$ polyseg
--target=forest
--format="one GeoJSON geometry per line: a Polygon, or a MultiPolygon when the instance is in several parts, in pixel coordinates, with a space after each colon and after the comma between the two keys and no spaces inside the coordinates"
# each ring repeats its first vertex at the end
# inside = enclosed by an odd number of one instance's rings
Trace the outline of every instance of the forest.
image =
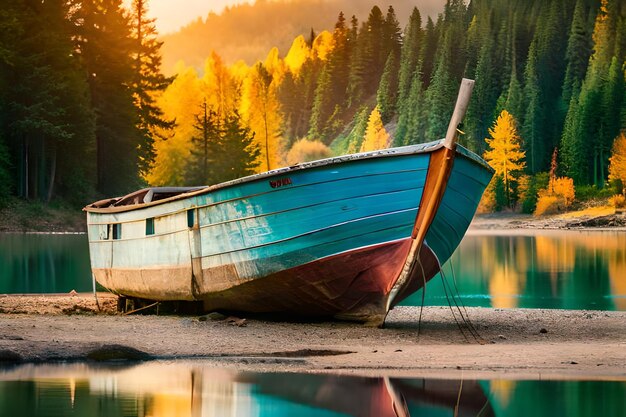
{"type": "Polygon", "coordinates": [[[164,77],[161,66],[161,43],[153,21],[145,18],[148,1],[135,0],[127,11],[119,0],[40,2],[20,0],[0,6],[0,195],[47,201],[58,197],[81,205],[96,197],[118,195],[145,185],[194,185],[214,183],[311,159],[436,140],[444,135],[462,76],[477,80],[460,143],[493,162],[500,120],[513,127],[517,159],[516,172],[498,173],[493,192],[505,197],[499,205],[534,210],[540,188],[569,182],[578,190],[602,190],[626,179],[618,169],[620,139],[626,127],[626,3],[618,0],[448,0],[438,18],[423,17],[416,6],[403,29],[393,7],[373,7],[363,20],[338,11],[334,29],[297,35],[287,52],[272,47],[264,60],[249,65],[241,60],[229,65],[215,49],[200,68],[177,63],[173,77],[164,77]]]}

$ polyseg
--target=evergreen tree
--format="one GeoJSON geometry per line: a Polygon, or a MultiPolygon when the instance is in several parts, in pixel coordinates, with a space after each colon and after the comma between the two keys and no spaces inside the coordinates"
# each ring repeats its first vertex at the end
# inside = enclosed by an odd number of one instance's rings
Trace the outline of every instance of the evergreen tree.
{"type": "Polygon", "coordinates": [[[66,17],[69,13],[69,4],[56,2],[20,2],[15,3],[8,11],[10,16],[18,20],[14,22],[15,36],[12,45],[8,45],[10,60],[6,69],[5,111],[7,112],[3,129],[8,132],[7,138],[10,151],[15,156],[16,164],[18,197],[35,198],[48,202],[58,191],[74,201],[83,201],[92,184],[89,173],[93,167],[91,148],[93,137],[93,115],[89,105],[86,80],[75,55],[72,43],[73,29],[66,17]]]}
{"type": "MultiPolygon", "coordinates": [[[[430,17],[428,17],[425,30],[423,45],[420,51],[420,60],[422,63],[422,72],[421,74],[423,86],[426,90],[429,86],[433,75],[435,58],[437,51],[437,44],[439,35],[438,30],[433,21],[430,17]]],[[[441,20],[438,20],[438,27],[440,27],[441,20]]]]}
{"type": "Polygon", "coordinates": [[[563,87],[563,99],[564,103],[569,103],[573,90],[577,84],[579,87],[585,76],[587,66],[591,52],[591,32],[588,27],[588,18],[585,4],[588,3],[584,0],[577,0],[572,21],[566,48],[566,69],[563,87]]]}
{"type": "Polygon", "coordinates": [[[137,129],[140,136],[138,144],[139,169],[143,176],[147,173],[154,159],[154,136],[159,134],[163,137],[174,125],[174,120],[166,120],[161,109],[156,105],[156,95],[163,92],[172,80],[164,76],[161,72],[161,49],[163,42],[157,40],[158,34],[155,27],[155,19],[147,18],[147,0],[133,0],[131,8],[131,36],[134,42],[133,55],[134,80],[132,87],[134,102],[137,112],[137,129]]]}
{"type": "Polygon", "coordinates": [[[404,107],[408,96],[413,77],[415,73],[415,69],[418,63],[420,49],[422,48],[422,42],[424,35],[421,27],[422,23],[420,12],[416,6],[413,10],[406,28],[401,49],[400,67],[398,77],[397,107],[400,112],[404,111],[404,107]]]}
{"type": "Polygon", "coordinates": [[[424,94],[421,84],[420,72],[418,67],[413,77],[406,105],[399,115],[397,128],[395,136],[395,142],[396,146],[401,145],[405,145],[421,143],[425,141],[425,129],[424,94]]]}
{"type": "Polygon", "coordinates": [[[370,112],[366,106],[362,106],[356,113],[353,120],[353,127],[348,135],[347,142],[348,140],[348,153],[350,154],[359,152],[361,148],[367,127],[368,123],[368,119],[370,112]]]}
{"type": "Polygon", "coordinates": [[[337,120],[347,101],[347,91],[349,75],[349,61],[350,55],[349,32],[345,24],[344,14],[340,12],[333,34],[333,50],[321,73],[317,86],[311,117],[309,134],[310,138],[320,139],[324,142],[330,142],[341,126],[341,121],[337,120]]]}
{"type": "Polygon", "coordinates": [[[395,114],[396,110],[397,95],[398,89],[398,64],[396,55],[393,51],[390,52],[382,75],[377,94],[377,101],[379,110],[380,110],[383,123],[388,123],[395,114]]]}
{"type": "Polygon", "coordinates": [[[428,109],[426,136],[426,140],[435,140],[444,136],[452,113],[452,103],[454,103],[458,89],[452,71],[452,50],[451,43],[455,41],[452,38],[452,32],[448,31],[445,36],[438,52],[438,58],[433,78],[425,94],[426,105],[428,109]]]}
{"type": "Polygon", "coordinates": [[[527,153],[528,168],[531,173],[535,173],[544,169],[541,159],[546,150],[544,139],[542,136],[542,131],[545,112],[541,97],[536,64],[537,63],[536,42],[533,42],[530,48],[524,76],[525,80],[525,87],[524,91],[526,112],[525,113],[522,135],[525,141],[525,145],[527,153]]]}
{"type": "Polygon", "coordinates": [[[216,158],[221,162],[217,165],[219,168],[217,181],[221,182],[234,179],[239,178],[253,174],[259,164],[260,148],[254,141],[254,134],[249,128],[245,127],[239,114],[235,111],[226,117],[224,124],[218,151],[216,158]]]}
{"type": "Polygon", "coordinates": [[[225,158],[220,153],[221,130],[220,125],[216,111],[209,107],[205,99],[201,107],[201,113],[194,115],[196,122],[193,127],[198,134],[191,139],[192,143],[191,157],[187,167],[187,171],[186,178],[189,185],[207,185],[219,182],[221,174],[218,163],[225,158]]]}
{"type": "Polygon", "coordinates": [[[350,70],[349,85],[349,100],[350,106],[359,105],[363,99],[375,93],[379,83],[385,61],[387,57],[384,51],[384,31],[385,21],[381,11],[376,5],[371,10],[367,21],[362,26],[359,32],[351,61],[352,65],[350,70]]]}
{"type": "Polygon", "coordinates": [[[387,13],[383,25],[383,33],[382,31],[383,40],[381,52],[381,63],[385,62],[388,58],[388,54],[393,53],[395,61],[399,61],[402,43],[402,33],[393,6],[389,5],[387,13]]]}
{"type": "Polygon", "coordinates": [[[576,183],[584,183],[586,180],[587,169],[586,154],[588,155],[590,150],[588,141],[581,140],[580,129],[580,109],[579,102],[580,90],[577,84],[574,84],[564,125],[561,141],[561,152],[560,154],[562,170],[567,176],[573,178],[576,183]]]}
{"type": "Polygon", "coordinates": [[[493,56],[494,46],[490,33],[485,33],[485,39],[481,48],[477,65],[475,78],[476,84],[471,99],[467,117],[468,119],[469,147],[481,154],[484,148],[484,137],[486,137],[490,122],[497,99],[497,90],[495,69],[493,64],[494,58],[493,56]]]}
{"type": "Polygon", "coordinates": [[[143,137],[138,129],[139,120],[134,102],[132,86],[135,76],[130,22],[122,6],[121,0],[102,0],[97,2],[84,2],[73,16],[73,21],[77,28],[78,52],[87,73],[92,105],[96,114],[97,190],[106,195],[120,195],[137,188],[141,183],[139,175],[140,149],[143,137]]]}

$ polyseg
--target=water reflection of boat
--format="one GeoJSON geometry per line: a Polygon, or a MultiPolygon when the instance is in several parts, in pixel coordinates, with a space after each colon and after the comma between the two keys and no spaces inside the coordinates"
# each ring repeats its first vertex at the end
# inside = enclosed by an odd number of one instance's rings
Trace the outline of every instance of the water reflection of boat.
{"type": "Polygon", "coordinates": [[[389,309],[420,288],[433,277],[459,244],[493,173],[484,160],[456,144],[457,128],[465,113],[473,81],[465,79],[445,139],[425,144],[339,157],[302,164],[212,186],[193,189],[167,188],[144,189],[120,198],[99,201],[86,207],[92,270],[98,282],[108,289],[125,296],[154,300],[202,301],[206,310],[223,309],[262,312],[285,312],[338,318],[382,324],[389,309]]]}
{"type": "MultiPolygon", "coordinates": [[[[490,404],[479,383],[475,381],[348,376],[321,374],[270,373],[241,373],[186,363],[147,363],[126,369],[114,369],[90,368],[82,364],[64,365],[30,365],[0,372],[0,395],[6,394],[5,388],[29,404],[46,404],[51,396],[56,396],[56,408],[62,415],[71,410],[76,415],[92,416],[99,415],[88,409],[93,404],[110,411],[109,415],[165,417],[169,415],[201,417],[234,416],[281,416],[286,415],[378,417],[401,417],[431,415],[482,416],[494,415],[490,404]],[[129,408],[128,404],[136,404],[135,408],[129,408]]],[[[33,409],[30,415],[37,416],[45,414],[46,410],[33,409]]],[[[0,401],[0,415],[12,410],[3,409],[0,401]]],[[[14,403],[15,409],[20,409],[20,403],[14,403]]]]}

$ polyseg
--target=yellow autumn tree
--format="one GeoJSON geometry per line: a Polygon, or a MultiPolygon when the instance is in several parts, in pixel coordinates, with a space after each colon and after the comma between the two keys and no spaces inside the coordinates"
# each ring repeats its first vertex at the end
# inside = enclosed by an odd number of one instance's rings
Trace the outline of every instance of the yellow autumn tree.
{"type": "Polygon", "coordinates": [[[202,85],[203,95],[210,107],[216,109],[219,119],[222,120],[234,111],[236,108],[239,92],[237,83],[224,63],[222,59],[216,52],[212,52],[210,57],[205,62],[204,71],[204,75],[202,79],[202,85]]]}
{"type": "Polygon", "coordinates": [[[547,188],[539,190],[537,204],[534,213],[535,216],[546,214],[551,214],[567,210],[575,200],[575,189],[573,179],[568,177],[556,177],[557,167],[557,150],[555,147],[552,157],[549,181],[547,188]]]}
{"type": "Polygon", "coordinates": [[[521,149],[520,142],[520,138],[518,134],[514,117],[508,111],[503,110],[498,117],[493,127],[488,130],[491,137],[484,139],[490,148],[483,154],[485,159],[495,171],[495,176],[501,176],[503,181],[507,204],[511,206],[511,182],[516,179],[515,175],[520,172],[525,168],[525,163],[523,160],[525,156],[525,151],[521,149]]]}
{"type": "Polygon", "coordinates": [[[243,84],[240,107],[240,114],[254,134],[254,140],[260,150],[258,170],[260,171],[273,169],[281,166],[284,158],[283,140],[281,129],[283,119],[277,93],[277,83],[263,63],[259,62],[249,70],[243,84]]]}
{"type": "Polygon", "coordinates": [[[303,35],[299,35],[299,36],[295,38],[287,54],[284,59],[284,63],[291,73],[295,75],[298,75],[302,66],[311,55],[311,50],[307,44],[305,39],[303,35]]]}
{"type": "Polygon", "coordinates": [[[323,61],[327,60],[334,47],[333,40],[333,36],[329,31],[324,30],[314,39],[312,47],[312,57],[317,58],[323,61]]]}
{"type": "Polygon", "coordinates": [[[191,138],[197,133],[193,126],[195,122],[194,114],[200,111],[200,107],[203,99],[201,89],[201,83],[194,68],[186,66],[181,62],[176,65],[176,75],[174,80],[158,99],[158,104],[167,119],[176,120],[176,124],[171,132],[163,132],[164,139],[157,137],[154,144],[155,158],[151,169],[144,178],[152,186],[172,185],[176,186],[185,185],[186,163],[190,155],[192,144],[191,138]]]}
{"type": "Polygon", "coordinates": [[[386,130],[383,124],[378,106],[376,106],[370,114],[363,142],[362,143],[360,151],[365,152],[388,148],[390,144],[391,138],[389,134],[386,130]]]}
{"type": "Polygon", "coordinates": [[[621,189],[622,194],[626,197],[626,132],[622,131],[619,136],[615,138],[612,149],[611,156],[609,160],[609,181],[616,182],[621,189]]]}

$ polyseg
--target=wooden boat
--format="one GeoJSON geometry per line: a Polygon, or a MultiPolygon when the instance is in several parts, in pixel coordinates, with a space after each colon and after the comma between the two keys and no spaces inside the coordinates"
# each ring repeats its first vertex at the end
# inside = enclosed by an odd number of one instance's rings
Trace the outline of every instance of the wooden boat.
{"type": "Polygon", "coordinates": [[[123,296],[151,300],[202,301],[206,310],[292,313],[309,316],[329,316],[381,325],[389,309],[427,283],[456,249],[469,225],[484,190],[493,175],[485,160],[456,144],[457,127],[464,115],[473,84],[472,80],[463,80],[451,122],[445,139],[429,143],[337,157],[287,167],[207,187],[185,188],[147,188],[123,197],[96,202],[86,207],[91,265],[96,280],[104,287],[123,296]]]}

